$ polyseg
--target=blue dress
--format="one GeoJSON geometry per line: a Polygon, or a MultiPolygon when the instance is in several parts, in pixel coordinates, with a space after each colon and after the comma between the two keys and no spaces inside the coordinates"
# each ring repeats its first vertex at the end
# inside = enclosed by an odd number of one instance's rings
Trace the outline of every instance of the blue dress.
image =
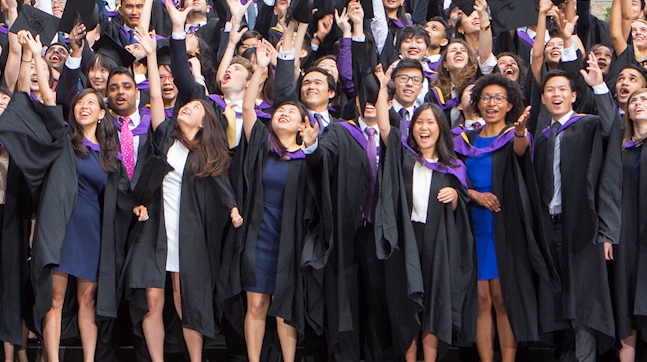
{"type": "Polygon", "coordinates": [[[101,211],[99,199],[105,188],[107,180],[107,173],[100,167],[98,152],[90,150],[90,156],[85,159],[76,156],[79,174],[77,202],[66,229],[60,263],[59,267],[53,270],[61,272],[92,282],[97,282],[101,247],[101,211]]]}
{"type": "MultiPolygon", "coordinates": [[[[493,212],[482,206],[472,202],[471,211],[477,250],[478,272],[478,280],[489,280],[498,278],[498,269],[496,257],[493,212]]],[[[474,190],[481,192],[492,192],[492,153],[488,153],[475,157],[470,157],[466,159],[467,174],[474,190]]],[[[474,147],[479,148],[489,147],[497,138],[496,136],[488,138],[477,136],[474,142],[474,147]]]]}
{"type": "Polygon", "coordinates": [[[263,187],[263,196],[264,212],[257,238],[255,253],[255,276],[256,286],[245,286],[243,290],[254,292],[273,295],[275,291],[279,252],[283,208],[284,194],[289,165],[289,161],[283,160],[272,151],[267,158],[262,177],[263,187]]]}

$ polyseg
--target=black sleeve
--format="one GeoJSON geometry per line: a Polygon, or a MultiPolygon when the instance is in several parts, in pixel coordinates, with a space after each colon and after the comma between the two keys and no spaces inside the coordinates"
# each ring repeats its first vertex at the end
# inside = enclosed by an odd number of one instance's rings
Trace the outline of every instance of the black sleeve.
{"type": "Polygon", "coordinates": [[[175,83],[178,89],[178,96],[184,104],[192,99],[194,88],[199,85],[194,79],[190,70],[185,44],[184,40],[170,39],[171,69],[175,83]]]}
{"type": "Polygon", "coordinates": [[[88,71],[90,66],[89,62],[93,59],[94,53],[90,47],[89,46],[87,40],[86,42],[85,40],[84,45],[82,52],[81,64],[80,69],[81,74],[88,74],[88,71]]]}
{"type": "Polygon", "coordinates": [[[278,105],[288,101],[294,101],[298,100],[297,91],[294,82],[294,60],[284,60],[278,59],[275,73],[274,84],[274,103],[278,105]]]}
{"type": "Polygon", "coordinates": [[[269,31],[272,25],[272,20],[274,15],[273,10],[273,6],[268,6],[264,1],[260,1],[257,3],[258,7],[258,12],[254,31],[255,30],[259,32],[264,38],[268,39],[269,31]]]}
{"type": "Polygon", "coordinates": [[[577,60],[570,62],[560,62],[560,68],[567,72],[572,79],[574,79],[577,96],[576,100],[574,104],[574,109],[579,113],[595,114],[595,103],[593,99],[593,91],[584,80],[580,72],[582,68],[582,56],[578,49],[577,54],[577,60]]]}
{"type": "Polygon", "coordinates": [[[65,64],[59,78],[59,80],[56,89],[56,103],[62,106],[64,115],[68,115],[71,108],[71,102],[78,92],[78,84],[81,74],[80,69],[70,69],[65,64]]]}

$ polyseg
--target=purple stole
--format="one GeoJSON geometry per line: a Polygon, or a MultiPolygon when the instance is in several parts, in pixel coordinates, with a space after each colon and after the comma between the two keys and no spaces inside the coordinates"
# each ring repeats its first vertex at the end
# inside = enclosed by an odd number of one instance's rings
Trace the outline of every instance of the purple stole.
{"type": "Polygon", "coordinates": [[[518,30],[517,32],[517,36],[528,44],[532,47],[534,46],[534,39],[530,37],[530,35],[525,31],[518,30]]]}
{"type": "MultiPolygon", "coordinates": [[[[151,119],[150,113],[146,114],[145,112],[140,112],[141,116],[141,119],[139,124],[136,128],[132,130],[133,136],[138,136],[142,135],[147,134],[150,125],[151,119]]],[[[115,116],[111,112],[110,117],[118,131],[121,131],[121,124],[119,121],[120,116],[115,116]]]]}
{"type": "Polygon", "coordinates": [[[294,151],[282,151],[277,147],[275,145],[271,137],[271,135],[268,135],[268,142],[270,145],[273,151],[282,158],[285,159],[304,159],[306,156],[302,149],[301,149],[294,151]]]}
{"type": "Polygon", "coordinates": [[[446,101],[445,100],[443,95],[440,90],[437,86],[433,86],[435,87],[430,87],[430,90],[434,96],[438,103],[438,104],[443,111],[454,108],[454,107],[458,105],[459,101],[458,97],[453,98],[446,101]]]}
{"type": "Polygon", "coordinates": [[[635,147],[643,144],[643,142],[641,142],[637,144],[631,139],[629,139],[624,146],[625,149],[627,149],[635,147]]]}
{"type": "MultiPolygon", "coordinates": [[[[266,106],[266,108],[272,107],[267,102],[263,100],[259,106],[255,106],[256,115],[260,118],[272,118],[272,115],[265,112],[259,108],[266,106]]],[[[224,110],[227,105],[223,97],[216,94],[212,94],[208,96],[208,97],[224,110]]],[[[243,114],[240,112],[236,112],[236,117],[239,117],[243,114]]]]}
{"type": "Polygon", "coordinates": [[[358,124],[353,121],[346,121],[342,122],[339,122],[341,126],[343,126],[360,145],[365,151],[367,147],[367,140],[365,137],[358,124]]]}
{"type": "Polygon", "coordinates": [[[9,30],[4,24],[0,26],[0,33],[7,35],[9,30]]]}
{"type": "MultiPolygon", "coordinates": [[[[96,143],[94,143],[85,137],[84,136],[83,143],[84,145],[89,148],[93,151],[96,152],[100,152],[100,145],[96,143]]],[[[118,158],[121,162],[122,158],[122,154],[120,153],[118,153],[118,158]]]]}
{"type": "Polygon", "coordinates": [[[469,157],[475,157],[498,150],[514,139],[514,127],[510,127],[509,129],[505,130],[503,134],[499,135],[497,139],[489,146],[484,148],[475,148],[470,142],[465,132],[462,133],[454,138],[454,149],[456,153],[469,157]]]}
{"type": "MultiPolygon", "coordinates": [[[[150,117],[150,106],[148,103],[147,105],[141,108],[140,111],[141,114],[147,116],[149,119],[150,117]]],[[[172,118],[174,109],[172,108],[165,108],[164,113],[165,111],[165,116],[168,118],[172,118]]]]}
{"type": "Polygon", "coordinates": [[[146,80],[142,81],[141,83],[137,84],[137,89],[140,90],[149,90],[150,88],[149,82],[147,78],[146,80]]]}
{"type": "Polygon", "coordinates": [[[457,136],[464,132],[468,131],[468,129],[462,124],[450,130],[453,135],[456,136],[457,136]]]}
{"type": "Polygon", "coordinates": [[[468,190],[467,180],[466,167],[461,160],[456,160],[455,164],[449,167],[444,167],[436,163],[430,162],[416,152],[408,146],[406,142],[406,138],[403,136],[401,140],[404,147],[416,157],[416,159],[422,162],[424,166],[434,171],[445,174],[450,174],[456,177],[461,183],[464,188],[468,190]]]}
{"type": "MultiPolygon", "coordinates": [[[[578,115],[571,118],[565,123],[559,127],[557,131],[557,135],[570,126],[578,121],[586,115],[578,115]]],[[[542,130],[542,136],[546,139],[548,139],[550,135],[551,131],[550,130],[550,126],[549,126],[542,130]]]]}

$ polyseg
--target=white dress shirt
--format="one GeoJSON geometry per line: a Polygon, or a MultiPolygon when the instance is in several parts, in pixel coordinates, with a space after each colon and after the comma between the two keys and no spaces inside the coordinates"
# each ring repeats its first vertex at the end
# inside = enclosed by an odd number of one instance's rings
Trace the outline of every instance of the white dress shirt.
{"type": "MultiPolygon", "coordinates": [[[[555,142],[553,166],[554,180],[554,186],[553,197],[549,205],[549,213],[553,215],[562,214],[562,204],[561,181],[561,173],[560,169],[561,161],[561,154],[560,152],[562,133],[561,133],[556,136],[555,142]]],[[[572,116],[576,112],[572,111],[556,121],[562,125],[564,125],[572,116]]],[[[555,122],[554,120],[551,122],[551,126],[555,122]]]]}
{"type": "MultiPolygon", "coordinates": [[[[426,223],[427,213],[429,201],[432,180],[433,170],[427,167],[420,162],[415,162],[413,170],[412,201],[412,209],[411,220],[415,222],[426,223]]],[[[431,160],[426,160],[433,163],[438,162],[438,158],[431,160]]]]}

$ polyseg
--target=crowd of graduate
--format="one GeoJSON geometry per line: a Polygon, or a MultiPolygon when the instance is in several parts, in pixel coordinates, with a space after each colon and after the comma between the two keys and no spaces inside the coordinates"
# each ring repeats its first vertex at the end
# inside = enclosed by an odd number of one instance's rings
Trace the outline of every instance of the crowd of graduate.
{"type": "Polygon", "coordinates": [[[647,339],[647,275],[647,126],[647,26],[645,0],[613,0],[608,23],[591,14],[589,0],[349,0],[25,0],[0,0],[4,26],[0,28],[0,340],[4,342],[4,360],[26,362],[27,335],[32,332],[41,345],[41,361],[58,362],[61,340],[80,339],[84,361],[117,361],[119,345],[134,344],[138,360],[158,362],[169,352],[181,352],[192,362],[202,361],[203,348],[224,335],[230,360],[260,361],[269,335],[276,335],[282,360],[294,362],[298,345],[313,361],[436,361],[451,347],[476,347],[477,355],[465,360],[493,361],[495,348],[504,362],[514,361],[520,343],[547,345],[561,361],[592,361],[614,349],[620,361],[634,361],[640,339],[647,339]]]}

